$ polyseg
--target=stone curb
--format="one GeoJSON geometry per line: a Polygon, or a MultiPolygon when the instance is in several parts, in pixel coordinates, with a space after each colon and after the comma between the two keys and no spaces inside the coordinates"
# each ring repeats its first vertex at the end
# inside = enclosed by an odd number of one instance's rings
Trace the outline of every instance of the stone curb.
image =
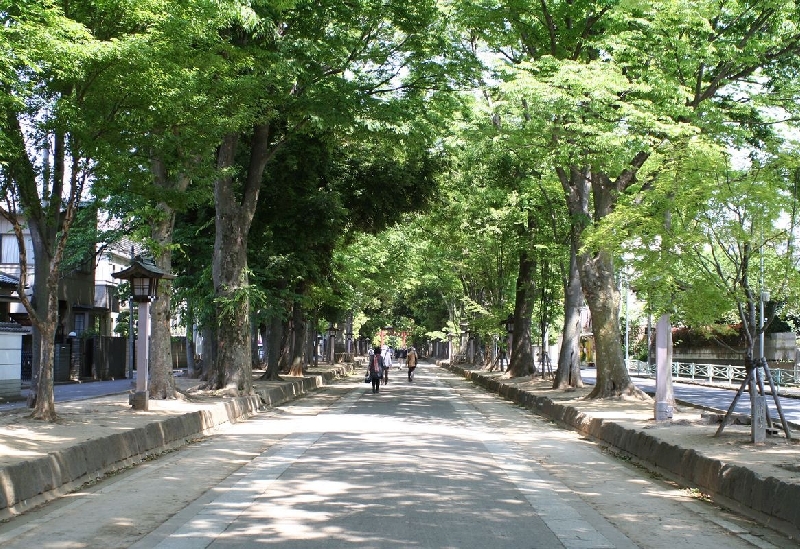
{"type": "Polygon", "coordinates": [[[351,364],[343,364],[319,374],[307,375],[301,378],[285,380],[273,387],[257,389],[254,396],[230,398],[204,409],[171,417],[107,436],[82,442],[67,448],[52,452],[45,456],[0,468],[0,520],[12,517],[41,504],[69,493],[108,474],[133,465],[150,456],[185,445],[192,439],[210,432],[222,425],[244,420],[267,407],[276,406],[318,389],[338,377],[345,376],[353,369],[351,364]]]}
{"type": "Polygon", "coordinates": [[[773,477],[763,478],[747,468],[706,456],[693,449],[684,448],[663,441],[654,436],[637,429],[625,427],[612,421],[594,417],[573,407],[557,403],[546,397],[522,390],[491,376],[442,362],[438,365],[459,375],[481,387],[610,446],[637,459],[647,466],[685,485],[700,488],[718,502],[755,517],[766,525],[794,534],[800,531],[800,486],[784,482],[773,477]]]}

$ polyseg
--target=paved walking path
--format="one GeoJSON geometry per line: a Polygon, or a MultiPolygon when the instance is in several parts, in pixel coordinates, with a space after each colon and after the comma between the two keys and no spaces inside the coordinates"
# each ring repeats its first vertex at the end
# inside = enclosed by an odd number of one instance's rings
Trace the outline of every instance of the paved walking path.
{"type": "Polygon", "coordinates": [[[128,469],[13,521],[0,524],[0,545],[5,549],[77,547],[100,549],[115,547],[180,549],[276,546],[287,549],[357,548],[362,549],[520,549],[672,549],[681,546],[703,549],[787,548],[796,546],[791,540],[692,497],[691,493],[669,484],[551,421],[489,394],[455,373],[423,363],[413,384],[397,375],[375,396],[357,373],[298,400],[269,409],[180,450],[128,469]]]}
{"type": "MultiPolygon", "coordinates": [[[[723,383],[711,384],[704,382],[677,379],[673,381],[675,398],[684,403],[727,412],[739,387],[723,383]]],[[[126,379],[107,381],[59,384],[54,387],[54,395],[56,402],[67,402],[109,395],[128,393],[135,382],[135,376],[133,381],[126,379]]],[[[783,388],[778,391],[781,406],[788,421],[800,427],[800,389],[790,388],[783,388]]],[[[636,385],[649,394],[655,394],[655,382],[654,378],[634,375],[632,379],[636,385]]],[[[744,415],[749,415],[750,411],[749,393],[744,392],[733,412],[744,415]]],[[[26,405],[24,401],[0,404],[0,411],[22,408],[26,405]]],[[[581,370],[584,382],[594,384],[596,369],[581,370]]],[[[777,417],[772,394],[767,389],[767,404],[773,415],[777,417]]],[[[395,376],[399,375],[399,369],[395,368],[395,376]]]]}
{"type": "MultiPolygon", "coordinates": [[[[367,394],[363,386],[350,390],[332,407],[316,411],[312,421],[288,435],[241,470],[214,499],[189,506],[160,530],[175,530],[162,539],[158,532],[133,547],[167,549],[252,546],[270,539],[288,549],[295,548],[353,546],[358,547],[403,548],[411,546],[434,548],[527,547],[534,538],[538,548],[609,548],[615,546],[574,511],[562,517],[538,511],[544,497],[535,474],[513,466],[510,445],[493,436],[476,436],[473,431],[481,428],[480,417],[454,397],[433,376],[421,374],[412,389],[400,379],[383,387],[380,395],[367,394]],[[539,507],[520,505],[518,490],[533,494],[539,491],[539,507]],[[512,479],[502,474],[505,469],[516,472],[512,479]]],[[[571,509],[554,490],[546,490],[552,511],[571,509]]],[[[619,547],[635,547],[629,542],[619,547]]]]}
{"type": "MultiPolygon", "coordinates": [[[[526,378],[505,378],[502,374],[453,366],[451,371],[503,396],[607,445],[666,475],[693,486],[731,506],[741,506],[772,524],[800,533],[800,488],[795,470],[800,460],[798,447],[779,436],[760,448],[747,444],[749,427],[729,426],[721,438],[712,438],[715,427],[702,424],[697,409],[679,410],[672,423],[653,424],[653,403],[622,400],[585,401],[579,398],[590,390],[552,391],[549,381],[526,378]]],[[[0,511],[9,516],[77,488],[109,472],[149,462],[151,457],[215,429],[258,413],[259,399],[214,397],[185,401],[152,401],[148,412],[131,411],[125,393],[65,402],[56,407],[61,420],[54,425],[26,419],[24,409],[0,412],[0,511]]],[[[515,464],[535,454],[536,449],[521,450],[499,438],[479,438],[481,445],[467,450],[443,445],[435,457],[446,461],[450,455],[463,459],[474,451],[488,452],[492,461],[501,468],[559,541],[559,524],[548,524],[546,512],[538,510],[537,498],[546,498],[552,485],[530,473],[518,470],[515,464]]],[[[379,423],[387,414],[386,404],[425,415],[430,398],[418,402],[414,393],[407,393],[408,400],[395,401],[383,392],[356,415],[359,421],[379,423]]],[[[281,382],[256,382],[262,399],[272,406],[322,385],[310,379],[284,378],[281,382]]],[[[278,459],[294,457],[297,462],[328,443],[317,431],[305,431],[275,449],[278,459]]],[[[361,467],[361,461],[347,461],[347,454],[330,446],[313,461],[337,467],[338,459],[345,459],[344,468],[361,467]]],[[[423,447],[394,455],[393,460],[399,470],[411,455],[423,463],[428,446],[440,444],[435,437],[426,437],[423,447]]],[[[87,383],[74,398],[85,398],[85,390],[128,389],[128,381],[87,383]]],[[[471,417],[470,407],[482,402],[475,399],[466,407],[446,396],[460,418],[471,417]]],[[[433,417],[424,427],[435,433],[440,424],[452,425],[455,420],[446,414],[444,420],[433,417]]],[[[348,409],[331,413],[332,420],[353,421],[348,409]]],[[[719,409],[727,409],[735,392],[722,392],[719,409]]],[[[393,444],[379,429],[370,442],[393,444]]],[[[330,373],[352,370],[352,366],[322,366],[330,373]]],[[[442,388],[435,383],[426,389],[428,397],[441,394],[442,388]]],[[[393,479],[400,485],[418,482],[415,476],[393,479]]],[[[407,383],[399,373],[391,379],[398,384],[407,383]]],[[[358,383],[359,390],[369,392],[369,385],[358,383]]],[[[464,473],[454,470],[444,474],[459,477],[464,473]]],[[[290,470],[261,473],[288,475],[290,470]]],[[[367,447],[352,446],[360,452],[369,452],[367,447]]],[[[516,421],[521,426],[535,415],[516,421]]],[[[703,395],[707,389],[693,387],[703,395]]],[[[476,415],[471,428],[480,423],[476,415]]],[[[424,430],[413,433],[423,438],[424,430]]],[[[327,489],[322,482],[315,489],[327,489]]],[[[354,377],[361,378],[359,366],[354,377]]],[[[257,519],[250,527],[258,528],[257,519]]]]}

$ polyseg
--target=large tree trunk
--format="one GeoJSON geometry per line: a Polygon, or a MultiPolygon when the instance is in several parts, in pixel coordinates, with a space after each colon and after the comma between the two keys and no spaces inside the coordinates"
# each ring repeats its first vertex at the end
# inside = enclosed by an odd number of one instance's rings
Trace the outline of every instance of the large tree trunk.
{"type": "Polygon", "coordinates": [[[535,268],[535,261],[526,250],[520,253],[519,270],[517,279],[513,329],[511,359],[509,367],[509,376],[514,377],[520,377],[530,375],[535,372],[535,363],[532,351],[532,343],[530,326],[535,300],[535,285],[533,279],[535,268]]]}
{"type": "MultiPolygon", "coordinates": [[[[53,368],[55,355],[54,340],[52,344],[51,358],[45,353],[49,352],[42,347],[46,339],[36,322],[32,317],[33,322],[32,339],[33,350],[32,363],[32,378],[27,401],[28,407],[35,409],[33,416],[52,421],[56,417],[54,403],[53,387],[54,375],[53,368]]],[[[30,220],[29,225],[34,256],[34,273],[48,273],[50,269],[49,251],[45,243],[36,220],[30,220]]],[[[33,290],[33,302],[31,306],[34,310],[34,315],[28,315],[34,317],[47,318],[50,298],[46,276],[34,277],[33,290]]],[[[22,290],[19,295],[24,295],[22,290]]]]}
{"type": "Polygon", "coordinates": [[[302,376],[305,372],[304,358],[306,326],[304,310],[300,302],[295,300],[293,309],[291,342],[290,375],[297,376],[302,376]]]}
{"type": "Polygon", "coordinates": [[[244,181],[235,181],[231,172],[236,162],[239,140],[237,135],[227,135],[218,149],[218,168],[225,171],[215,181],[215,201],[216,205],[214,249],[212,271],[215,293],[218,339],[217,354],[214,366],[213,387],[219,389],[223,388],[246,395],[252,392],[252,370],[250,338],[250,312],[248,292],[247,257],[248,236],[255,210],[264,170],[269,157],[269,126],[257,125],[249,139],[249,162],[245,169],[244,181]]]}
{"type": "MultiPolygon", "coordinates": [[[[619,296],[614,275],[613,259],[606,250],[585,250],[578,255],[578,265],[583,293],[590,310],[596,350],[597,383],[588,398],[607,398],[628,395],[647,398],[632,382],[624,362],[619,321],[619,296]]],[[[592,219],[596,223],[613,211],[619,193],[633,178],[636,169],[625,172],[613,183],[605,174],[592,174],[591,170],[572,167],[569,172],[559,169],[558,175],[564,189],[570,214],[574,220],[583,220],[582,224],[576,223],[573,228],[573,235],[578,249],[583,249],[582,232],[592,219]],[[590,211],[590,190],[593,210],[590,211]]],[[[635,168],[639,168],[647,156],[638,156],[631,165],[635,168]]]]}
{"type": "MultiPolygon", "coordinates": [[[[59,243],[56,235],[50,234],[51,240],[46,242],[42,235],[47,229],[38,221],[31,220],[29,225],[34,246],[36,272],[34,286],[37,303],[35,309],[25,297],[23,300],[32,322],[35,334],[38,334],[39,348],[33,350],[39,361],[38,375],[33,402],[29,399],[29,404],[33,406],[32,418],[54,422],[57,418],[54,401],[54,380],[55,334],[58,323],[58,287],[60,266],[65,240],[59,243]],[[52,249],[56,249],[57,253],[53,254],[52,249]]],[[[21,257],[21,263],[26,260],[21,257]]],[[[64,230],[68,230],[67,224],[64,230]]]]}
{"type": "Polygon", "coordinates": [[[58,321],[58,283],[59,277],[51,271],[51,266],[48,259],[49,254],[45,253],[43,262],[35,260],[36,265],[44,264],[38,278],[43,282],[34,286],[38,292],[36,315],[31,315],[34,331],[38,335],[39,349],[33,348],[39,363],[38,378],[35,388],[35,397],[29,401],[33,408],[31,416],[36,419],[47,421],[55,421],[57,417],[54,400],[54,371],[55,349],[55,334],[58,321]]]}
{"type": "Polygon", "coordinates": [[[582,387],[583,383],[580,374],[580,347],[581,325],[580,309],[582,300],[582,293],[577,262],[576,247],[574,241],[571,246],[568,277],[565,286],[564,315],[564,324],[562,332],[562,341],[559,356],[558,366],[552,388],[564,390],[568,387],[582,387]]]}
{"type": "Polygon", "coordinates": [[[279,380],[280,367],[281,345],[283,338],[284,321],[277,313],[270,317],[270,323],[268,331],[268,342],[266,345],[266,370],[261,379],[266,380],[279,380]]]}
{"type": "MultiPolygon", "coordinates": [[[[173,360],[170,327],[170,295],[171,282],[167,280],[160,280],[159,298],[151,303],[150,310],[150,321],[151,325],[149,366],[150,378],[148,388],[150,398],[159,399],[175,398],[175,384],[173,370],[173,360]]],[[[158,266],[169,273],[169,269],[161,261],[157,261],[158,266]]],[[[139,334],[139,337],[146,337],[146,334],[139,334]]]]}
{"type": "Polygon", "coordinates": [[[619,312],[620,296],[614,276],[613,261],[610,254],[602,252],[580,254],[579,260],[583,291],[591,313],[593,333],[596,347],[597,378],[595,387],[588,398],[597,398],[616,397],[624,395],[641,397],[642,393],[632,382],[624,362],[619,323],[619,312]]]}
{"type": "Polygon", "coordinates": [[[214,364],[214,388],[219,389],[225,388],[237,393],[249,394],[252,390],[250,347],[249,299],[246,292],[248,283],[246,254],[247,250],[246,237],[241,221],[236,213],[237,208],[224,200],[217,199],[217,228],[214,253],[213,270],[217,318],[217,354],[214,364]]]}
{"type": "Polygon", "coordinates": [[[9,111],[7,140],[16,154],[10,158],[6,170],[17,187],[21,207],[25,210],[26,220],[22,220],[15,203],[8,203],[2,214],[13,226],[19,250],[20,281],[19,296],[32,322],[34,333],[34,378],[27,404],[33,408],[32,418],[48,421],[56,420],[53,389],[54,374],[55,336],[58,319],[58,288],[64,248],[74,218],[77,202],[82,193],[84,179],[79,177],[80,163],[78,158],[71,158],[69,164],[71,171],[67,179],[66,173],[68,148],[64,132],[56,132],[54,139],[54,164],[52,177],[48,166],[43,172],[44,181],[38,182],[28,153],[19,120],[9,111]],[[28,259],[24,233],[22,227],[22,222],[27,222],[34,250],[35,273],[34,284],[35,305],[27,298],[24,289],[28,282],[27,263],[28,259]],[[64,185],[68,182],[66,203],[57,198],[64,196],[64,185]],[[41,197],[45,194],[56,199],[45,201],[41,197]]]}
{"type": "MultiPolygon", "coordinates": [[[[151,304],[150,374],[149,393],[151,398],[163,399],[176,397],[172,352],[170,322],[172,281],[162,279],[159,283],[159,298],[151,304]]],[[[159,214],[152,223],[151,234],[157,245],[158,251],[155,261],[158,267],[168,273],[171,272],[171,255],[175,217],[174,209],[162,201],[157,207],[159,214]]],[[[166,193],[185,192],[191,180],[182,174],[174,178],[169,177],[164,162],[157,158],[151,162],[155,185],[166,193]]]]}

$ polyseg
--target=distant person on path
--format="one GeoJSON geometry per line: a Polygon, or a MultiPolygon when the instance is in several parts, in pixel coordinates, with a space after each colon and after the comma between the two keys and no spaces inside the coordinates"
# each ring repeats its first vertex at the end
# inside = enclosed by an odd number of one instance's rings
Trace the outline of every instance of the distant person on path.
{"type": "Polygon", "coordinates": [[[392,365],[392,348],[387,346],[383,352],[383,381],[384,385],[388,383],[388,372],[392,365]]]}
{"type": "Polygon", "coordinates": [[[367,352],[367,360],[366,367],[367,365],[367,370],[365,374],[365,379],[370,381],[371,377],[371,367],[374,354],[374,350],[373,348],[369,348],[367,352]]]}
{"type": "Polygon", "coordinates": [[[370,359],[369,366],[370,379],[372,384],[372,394],[379,393],[380,385],[384,369],[384,363],[380,348],[376,347],[369,358],[370,359]]]}
{"type": "Polygon", "coordinates": [[[417,356],[415,348],[411,347],[407,352],[408,381],[412,382],[414,377],[414,372],[416,368],[417,364],[417,356]]]}

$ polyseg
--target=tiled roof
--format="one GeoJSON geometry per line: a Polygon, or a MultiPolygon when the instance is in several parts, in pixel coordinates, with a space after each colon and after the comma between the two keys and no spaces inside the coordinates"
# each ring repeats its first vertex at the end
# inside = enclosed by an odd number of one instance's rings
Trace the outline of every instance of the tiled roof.
{"type": "Polygon", "coordinates": [[[20,333],[29,333],[30,329],[15,322],[0,322],[0,332],[9,333],[9,332],[20,333]]]}
{"type": "Polygon", "coordinates": [[[18,278],[7,274],[1,271],[0,272],[0,287],[4,286],[9,287],[14,287],[16,288],[19,282],[18,278]]]}

